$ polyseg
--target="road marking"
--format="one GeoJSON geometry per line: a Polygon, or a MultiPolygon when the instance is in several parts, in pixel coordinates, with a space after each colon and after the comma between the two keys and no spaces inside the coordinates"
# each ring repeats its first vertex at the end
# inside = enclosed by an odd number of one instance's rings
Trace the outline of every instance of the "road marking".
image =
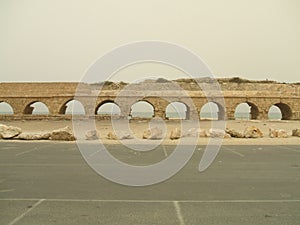
{"type": "MultiPolygon", "coordinates": [[[[49,167],[54,166],[54,167],[57,166],[84,166],[84,165],[79,163],[75,164],[75,163],[70,164],[56,163],[47,163],[43,164],[39,163],[0,163],[0,167],[3,166],[35,166],[40,167],[40,166],[42,167],[46,166],[44,167],[51,166],[49,167]]],[[[95,165],[97,165],[96,163],[95,165]]]]}
{"type": "Polygon", "coordinates": [[[299,150],[292,149],[290,150],[295,152],[300,153],[300,150],[299,150]]]}
{"type": "Polygon", "coordinates": [[[43,202],[45,199],[41,199],[30,208],[19,216],[14,219],[13,221],[8,224],[8,225],[12,225],[18,222],[19,221],[27,214],[43,202]]]}
{"type": "Polygon", "coordinates": [[[15,190],[16,189],[2,189],[4,190],[0,190],[0,193],[9,192],[11,192],[15,190]]]}
{"type": "Polygon", "coordinates": [[[4,147],[1,147],[0,151],[1,150],[8,150],[15,149],[18,147],[14,146],[8,146],[4,147]]]}
{"type": "Polygon", "coordinates": [[[165,158],[166,157],[168,157],[168,155],[166,149],[164,145],[162,145],[163,150],[165,158]]]}
{"type": "Polygon", "coordinates": [[[238,152],[227,147],[225,147],[223,146],[224,149],[226,149],[234,154],[235,154],[241,157],[244,157],[245,155],[238,152]]]}
{"type": "Polygon", "coordinates": [[[246,156],[234,150],[229,149],[229,151],[235,154],[241,156],[239,157],[243,157],[246,156]]]}
{"type": "MultiPolygon", "coordinates": [[[[0,198],[0,201],[38,201],[59,202],[104,202],[131,203],[173,203],[174,205],[174,200],[130,200],[128,199],[120,200],[106,199],[108,200],[102,199],[49,199],[29,198],[0,198]]],[[[292,203],[299,202],[300,204],[300,199],[275,199],[271,200],[263,199],[254,199],[249,200],[245,199],[240,199],[242,200],[178,200],[175,202],[182,203],[292,203]]]]}
{"type": "Polygon", "coordinates": [[[181,209],[178,201],[173,201],[174,206],[176,211],[177,217],[180,223],[180,225],[184,225],[185,224],[184,221],[181,211],[181,209]]]}
{"type": "Polygon", "coordinates": [[[280,145],[279,147],[284,149],[291,150],[291,151],[298,152],[299,154],[300,150],[298,150],[285,146],[280,145]]]}
{"type": "MultiPolygon", "coordinates": [[[[279,145],[278,147],[281,148],[289,150],[291,150],[293,149],[286,146],[279,145]]],[[[279,148],[279,150],[280,150],[280,149],[279,148]]]]}
{"type": "Polygon", "coordinates": [[[103,150],[98,150],[94,152],[89,155],[89,157],[92,157],[98,153],[102,151],[103,150]]]}
{"type": "Polygon", "coordinates": [[[16,154],[15,156],[19,156],[30,152],[38,150],[38,148],[36,148],[22,152],[16,154]]]}

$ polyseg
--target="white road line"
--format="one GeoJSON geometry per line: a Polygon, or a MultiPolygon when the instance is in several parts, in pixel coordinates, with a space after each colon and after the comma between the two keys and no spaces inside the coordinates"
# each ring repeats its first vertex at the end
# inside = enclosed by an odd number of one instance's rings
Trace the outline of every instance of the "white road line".
{"type": "Polygon", "coordinates": [[[81,166],[84,165],[79,163],[75,164],[74,163],[72,164],[55,163],[47,163],[43,164],[39,163],[40,164],[36,163],[0,163],[0,167],[3,166],[35,166],[39,167],[42,166],[40,167],[53,166],[81,166]]]}
{"type": "Polygon", "coordinates": [[[181,209],[178,201],[173,201],[174,206],[176,211],[177,217],[180,223],[180,225],[184,225],[185,224],[184,221],[181,211],[181,209]]]}
{"type": "Polygon", "coordinates": [[[300,153],[300,150],[299,150],[292,149],[290,150],[295,152],[300,153]]]}
{"type": "Polygon", "coordinates": [[[102,151],[103,150],[98,150],[94,152],[89,155],[89,157],[92,157],[98,153],[102,151]]]}
{"type": "Polygon", "coordinates": [[[9,192],[11,192],[15,190],[16,189],[2,189],[4,190],[0,190],[0,193],[9,192]]]}
{"type": "Polygon", "coordinates": [[[166,149],[164,145],[162,145],[163,150],[165,158],[166,157],[168,157],[168,155],[166,149]]]}
{"type": "MultiPolygon", "coordinates": [[[[281,148],[289,150],[291,150],[293,149],[286,146],[279,145],[278,147],[281,148]]],[[[279,150],[280,150],[280,149],[279,148],[279,150]]]]}
{"type": "Polygon", "coordinates": [[[8,224],[8,225],[12,225],[18,222],[19,221],[27,214],[43,202],[45,199],[41,199],[30,208],[19,216],[14,219],[13,221],[8,224]]]}
{"type": "Polygon", "coordinates": [[[15,156],[19,156],[30,152],[38,150],[38,148],[36,148],[22,152],[16,154],[15,156]]]}
{"type": "Polygon", "coordinates": [[[244,157],[245,155],[238,152],[227,147],[225,147],[223,146],[224,149],[226,149],[234,154],[235,154],[241,157],[244,157]]]}
{"type": "Polygon", "coordinates": [[[300,153],[300,150],[298,150],[285,146],[280,145],[279,147],[285,149],[296,152],[300,153]]]}
{"type": "Polygon", "coordinates": [[[5,146],[7,147],[2,147],[0,150],[8,150],[15,149],[18,147],[14,146],[5,146]]]}
{"type": "Polygon", "coordinates": [[[235,154],[241,156],[239,157],[243,157],[246,156],[236,151],[229,149],[229,151],[235,154]]]}
{"type": "MultiPolygon", "coordinates": [[[[132,200],[126,199],[122,200],[106,199],[108,200],[102,199],[104,200],[98,199],[49,199],[27,198],[0,198],[0,201],[39,201],[41,200],[51,202],[102,202],[133,203],[173,203],[175,201],[171,200],[132,200]]],[[[275,199],[271,200],[263,199],[254,199],[250,200],[244,199],[240,199],[242,200],[178,200],[175,202],[182,203],[296,203],[300,203],[300,199],[275,199]]]]}
{"type": "Polygon", "coordinates": [[[297,152],[300,153],[300,150],[292,149],[293,152],[297,152]]]}

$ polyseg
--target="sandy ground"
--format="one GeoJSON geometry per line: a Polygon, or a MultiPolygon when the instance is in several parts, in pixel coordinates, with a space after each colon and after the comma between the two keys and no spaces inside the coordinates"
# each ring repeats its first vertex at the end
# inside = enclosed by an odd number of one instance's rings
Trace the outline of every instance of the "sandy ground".
{"type": "MultiPolygon", "coordinates": [[[[215,127],[221,127],[223,126],[237,130],[242,132],[247,126],[256,126],[264,133],[264,137],[259,139],[233,138],[229,138],[223,139],[223,144],[228,145],[300,145],[300,138],[291,136],[292,130],[300,127],[300,121],[274,121],[240,120],[231,120],[229,121],[215,121],[215,127]],[[288,138],[269,138],[269,128],[278,129],[284,129],[288,132],[289,136],[288,138]]],[[[0,123],[8,125],[16,126],[21,128],[23,132],[34,133],[49,132],[53,130],[67,126],[73,128],[72,121],[67,120],[65,121],[0,121],[0,123]]],[[[144,120],[134,120],[129,123],[129,126],[136,138],[139,138],[139,141],[147,143],[155,143],[155,141],[141,139],[144,131],[149,128],[149,122],[144,120]]],[[[102,121],[96,121],[96,126],[100,136],[101,141],[106,144],[116,144],[121,142],[119,141],[108,140],[107,137],[108,132],[113,131],[112,123],[108,120],[104,120],[102,121]]],[[[165,121],[166,133],[166,137],[162,142],[165,144],[178,144],[180,140],[170,140],[169,138],[171,130],[176,127],[181,128],[181,122],[174,120],[172,121],[165,121]]],[[[212,121],[200,121],[199,126],[204,129],[209,129],[212,125],[212,121]]],[[[207,144],[210,138],[198,138],[198,144],[207,144]]],[[[185,125],[189,127],[198,127],[197,124],[190,121],[184,121],[185,125]]],[[[122,143],[133,143],[137,140],[123,140],[122,143]]],[[[184,138],[187,139],[194,139],[192,138],[184,138]]],[[[116,123],[118,126],[118,121],[116,123]]]]}

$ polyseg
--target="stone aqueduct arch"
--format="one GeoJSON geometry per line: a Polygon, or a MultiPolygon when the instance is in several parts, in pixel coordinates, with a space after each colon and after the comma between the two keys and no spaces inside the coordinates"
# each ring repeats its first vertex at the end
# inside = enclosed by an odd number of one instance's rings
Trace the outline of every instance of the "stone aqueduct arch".
{"type": "Polygon", "coordinates": [[[97,103],[95,108],[94,113],[96,115],[99,108],[107,103],[113,103],[117,105],[118,107],[118,104],[113,101],[115,100],[111,99],[108,99],[97,103]]]}
{"type": "Polygon", "coordinates": [[[260,114],[258,106],[254,103],[249,101],[245,101],[245,102],[236,103],[235,110],[240,103],[244,103],[248,105],[250,108],[250,119],[254,119],[252,120],[258,119],[258,118],[260,114]]]}
{"type": "Polygon", "coordinates": [[[225,102],[223,105],[222,99],[218,97],[213,97],[207,98],[196,91],[188,90],[191,97],[186,97],[177,95],[166,98],[154,96],[141,97],[137,99],[130,96],[117,97],[120,90],[114,88],[106,90],[97,97],[95,102],[91,102],[90,97],[84,94],[79,97],[74,96],[78,83],[0,83],[0,103],[4,102],[8,104],[12,107],[14,115],[0,115],[0,119],[2,117],[14,119],[33,118],[37,115],[31,115],[32,111],[31,104],[35,102],[42,102],[48,107],[49,111],[48,117],[67,117],[70,115],[64,115],[66,103],[74,99],[74,98],[82,103],[85,111],[85,116],[96,116],[97,110],[102,104],[110,102],[119,105],[121,112],[121,117],[127,118],[130,113],[131,106],[138,101],[145,101],[151,104],[154,109],[154,116],[166,119],[166,108],[170,102],[183,102],[187,107],[187,119],[198,119],[202,106],[209,102],[213,102],[217,104],[219,108],[219,119],[234,119],[235,108],[241,103],[247,103],[251,108],[251,119],[268,119],[268,112],[270,107],[274,105],[280,108],[282,115],[282,119],[300,120],[300,86],[289,84],[265,84],[261,83],[250,86],[257,89],[254,91],[244,91],[249,89],[249,84],[221,84],[225,102]],[[277,91],[281,88],[280,92],[277,91]]]}
{"type": "Polygon", "coordinates": [[[280,109],[282,115],[282,119],[284,120],[288,120],[292,118],[293,117],[293,113],[292,110],[288,104],[282,102],[278,102],[280,103],[272,104],[276,106],[280,109]]]}

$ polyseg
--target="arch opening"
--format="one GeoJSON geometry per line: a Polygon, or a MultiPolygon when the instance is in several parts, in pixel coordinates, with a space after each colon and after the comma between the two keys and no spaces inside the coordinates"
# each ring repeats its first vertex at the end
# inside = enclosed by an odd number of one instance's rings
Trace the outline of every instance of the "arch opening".
{"type": "Polygon", "coordinates": [[[236,108],[235,109],[234,118],[237,119],[257,119],[259,114],[259,112],[258,107],[254,104],[250,102],[245,102],[238,104],[236,108]]]}
{"type": "Polygon", "coordinates": [[[134,118],[150,118],[154,117],[155,113],[154,114],[154,109],[153,105],[146,101],[142,100],[135,103],[131,106],[130,113],[129,117],[134,118]]]}
{"type": "Polygon", "coordinates": [[[59,112],[60,114],[73,115],[85,115],[85,110],[83,105],[80,101],[76,100],[73,99],[65,103],[61,108],[59,112]]]}
{"type": "Polygon", "coordinates": [[[36,101],[37,102],[33,102],[27,105],[24,110],[24,114],[41,115],[47,115],[49,114],[49,110],[46,104],[42,102],[36,101]]]}
{"type": "Polygon", "coordinates": [[[224,120],[225,118],[225,111],[223,107],[219,104],[215,102],[209,102],[205,104],[201,107],[200,114],[200,120],[224,120]]]}
{"type": "Polygon", "coordinates": [[[290,107],[287,104],[283,103],[279,103],[272,105],[269,109],[268,114],[268,118],[271,120],[288,120],[292,118],[292,111],[290,107]]]}
{"type": "Polygon", "coordinates": [[[5,102],[0,102],[0,115],[13,115],[14,113],[13,109],[11,105],[5,102]]]}
{"type": "Polygon", "coordinates": [[[96,115],[107,116],[120,116],[121,114],[121,110],[119,106],[115,103],[112,101],[108,101],[100,103],[98,107],[96,108],[95,113],[96,115]]]}
{"type": "Polygon", "coordinates": [[[189,107],[185,104],[181,102],[171,102],[166,108],[166,118],[171,119],[189,119],[189,107]]]}

